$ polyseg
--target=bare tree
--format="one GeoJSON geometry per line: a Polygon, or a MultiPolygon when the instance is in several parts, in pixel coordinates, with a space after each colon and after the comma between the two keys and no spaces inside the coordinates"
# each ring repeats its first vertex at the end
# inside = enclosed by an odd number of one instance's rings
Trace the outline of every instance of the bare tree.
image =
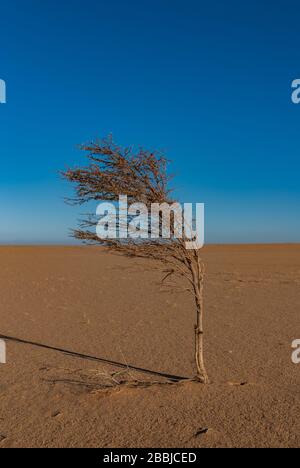
{"type": "MultiPolygon", "coordinates": [[[[102,201],[117,202],[120,195],[127,195],[128,203],[144,203],[149,209],[151,204],[175,203],[171,196],[171,191],[168,186],[171,177],[167,175],[167,160],[162,153],[148,151],[141,148],[135,152],[130,148],[121,148],[114,143],[111,137],[80,147],[87,153],[89,164],[82,168],[70,168],[61,173],[64,178],[75,184],[75,197],[70,201],[75,204],[83,204],[90,201],[102,201]]],[[[137,238],[122,239],[118,238],[99,238],[95,230],[98,221],[94,215],[86,215],[78,229],[73,231],[73,236],[86,243],[97,244],[104,246],[110,251],[130,257],[153,260],[155,267],[159,268],[163,273],[162,283],[174,286],[185,284],[184,289],[192,294],[196,310],[195,339],[195,347],[196,379],[203,383],[208,383],[208,376],[204,365],[203,348],[203,298],[204,266],[197,248],[186,250],[185,235],[178,239],[174,234],[175,230],[174,215],[170,239],[166,239],[161,235],[155,239],[149,238],[145,239],[137,238]]],[[[160,216],[159,220],[160,228],[162,220],[160,216]]]]}

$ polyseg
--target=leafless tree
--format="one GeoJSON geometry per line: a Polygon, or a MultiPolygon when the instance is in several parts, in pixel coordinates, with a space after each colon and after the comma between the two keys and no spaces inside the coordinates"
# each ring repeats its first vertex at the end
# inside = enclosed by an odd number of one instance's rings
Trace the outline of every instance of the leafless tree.
{"type": "MultiPolygon", "coordinates": [[[[90,201],[102,201],[117,202],[120,195],[127,195],[128,203],[143,203],[150,209],[150,204],[174,204],[169,187],[170,178],[167,174],[167,160],[162,153],[148,151],[141,148],[136,151],[131,148],[121,148],[114,143],[112,136],[80,147],[87,153],[88,165],[82,168],[70,168],[62,172],[62,176],[75,185],[75,196],[70,202],[81,205],[90,201]]],[[[203,314],[204,310],[203,301],[204,266],[198,249],[186,249],[185,236],[178,238],[174,235],[175,223],[173,218],[173,227],[170,238],[166,239],[161,236],[155,239],[150,238],[146,239],[135,238],[123,239],[117,238],[99,238],[95,229],[98,221],[94,215],[87,215],[80,225],[78,229],[73,231],[73,236],[83,242],[105,246],[109,251],[121,254],[125,256],[153,260],[153,264],[163,272],[162,284],[179,285],[193,295],[196,312],[195,337],[195,349],[196,379],[203,383],[208,383],[208,376],[204,365],[203,348],[203,314]]]]}

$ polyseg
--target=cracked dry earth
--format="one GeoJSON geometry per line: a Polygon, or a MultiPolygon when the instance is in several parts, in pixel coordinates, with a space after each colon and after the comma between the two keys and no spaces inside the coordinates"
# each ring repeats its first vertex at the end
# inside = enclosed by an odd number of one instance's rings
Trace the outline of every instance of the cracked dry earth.
{"type": "Polygon", "coordinates": [[[0,447],[300,447],[299,397],[300,367],[291,363],[291,341],[300,337],[300,246],[276,245],[270,246],[208,246],[203,249],[203,258],[207,266],[205,290],[205,353],[211,384],[204,386],[190,380],[170,384],[165,377],[132,370],[130,366],[185,377],[193,377],[193,335],[194,313],[192,301],[187,294],[161,291],[158,285],[159,273],[146,268],[146,264],[110,255],[97,248],[79,247],[0,247],[0,334],[7,337],[7,365],[0,365],[0,447]],[[101,358],[92,361],[91,356],[101,358]]]}

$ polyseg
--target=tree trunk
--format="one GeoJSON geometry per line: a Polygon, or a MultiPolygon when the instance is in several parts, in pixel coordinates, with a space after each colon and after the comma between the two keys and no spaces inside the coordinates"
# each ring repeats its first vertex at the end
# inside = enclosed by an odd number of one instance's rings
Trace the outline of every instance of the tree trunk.
{"type": "Polygon", "coordinates": [[[196,308],[197,314],[196,319],[197,319],[195,327],[195,357],[197,373],[197,379],[204,384],[208,384],[209,380],[204,363],[203,346],[203,293],[203,274],[199,279],[199,287],[196,288],[195,295],[196,308]]]}

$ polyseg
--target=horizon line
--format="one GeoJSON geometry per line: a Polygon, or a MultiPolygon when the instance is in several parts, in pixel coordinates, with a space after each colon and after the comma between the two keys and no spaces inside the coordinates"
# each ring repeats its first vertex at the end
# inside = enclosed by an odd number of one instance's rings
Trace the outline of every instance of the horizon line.
{"type": "MultiPolygon", "coordinates": [[[[0,247],[98,247],[105,248],[106,246],[98,244],[71,243],[49,242],[40,242],[10,243],[0,242],[0,247]]],[[[265,246],[272,245],[300,245],[300,240],[295,242],[287,241],[283,241],[249,242],[209,242],[205,243],[201,249],[207,246],[222,246],[226,245],[231,246],[243,245],[245,246],[249,245],[254,246],[267,245],[265,246]]]]}

